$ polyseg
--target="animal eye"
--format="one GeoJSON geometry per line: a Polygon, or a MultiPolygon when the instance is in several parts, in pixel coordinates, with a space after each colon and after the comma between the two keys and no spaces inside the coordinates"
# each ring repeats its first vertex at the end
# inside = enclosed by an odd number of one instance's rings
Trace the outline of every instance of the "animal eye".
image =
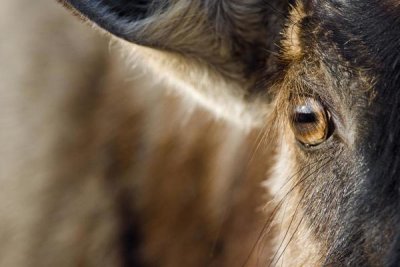
{"type": "Polygon", "coordinates": [[[306,146],[315,146],[320,144],[326,140],[330,131],[330,121],[331,117],[329,113],[319,101],[313,98],[309,97],[299,97],[293,100],[291,107],[290,114],[291,127],[294,133],[295,137],[298,141],[306,146]]]}

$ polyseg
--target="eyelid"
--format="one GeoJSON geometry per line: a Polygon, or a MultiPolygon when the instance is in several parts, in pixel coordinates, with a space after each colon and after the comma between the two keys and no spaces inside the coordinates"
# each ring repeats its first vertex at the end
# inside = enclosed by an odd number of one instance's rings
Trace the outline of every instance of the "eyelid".
{"type": "MultiPolygon", "coordinates": [[[[289,96],[288,106],[292,105],[295,98],[304,97],[310,97],[315,99],[319,101],[323,107],[327,110],[330,117],[330,123],[332,123],[333,131],[330,135],[334,136],[338,140],[348,146],[352,145],[352,140],[354,139],[353,135],[349,134],[348,126],[345,122],[345,119],[340,111],[340,103],[336,103],[329,95],[322,95],[310,90],[309,92],[305,92],[297,95],[291,93],[289,96]]],[[[309,146],[308,149],[315,149],[319,146],[309,146]]]]}
{"type": "Polygon", "coordinates": [[[292,93],[292,94],[289,95],[289,103],[293,102],[295,98],[302,97],[307,98],[305,97],[313,98],[319,101],[324,108],[329,111],[330,115],[333,119],[336,125],[336,121],[339,125],[339,126],[344,127],[344,119],[335,107],[333,99],[327,95],[320,94],[314,90],[308,89],[308,90],[296,95],[292,93]]]}
{"type": "Polygon", "coordinates": [[[329,113],[319,100],[313,97],[306,97],[298,96],[292,103],[290,107],[290,111],[291,127],[296,139],[301,143],[307,147],[312,146],[318,146],[323,143],[327,140],[331,131],[332,126],[330,122],[330,117],[329,113]]]}

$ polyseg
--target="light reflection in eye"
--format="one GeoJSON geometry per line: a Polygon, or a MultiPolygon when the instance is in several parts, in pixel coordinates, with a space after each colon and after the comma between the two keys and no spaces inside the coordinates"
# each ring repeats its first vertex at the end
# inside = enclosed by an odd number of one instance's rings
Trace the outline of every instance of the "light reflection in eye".
{"type": "Polygon", "coordinates": [[[291,127],[296,139],[303,144],[309,146],[315,146],[322,143],[327,139],[329,130],[329,122],[330,118],[329,113],[318,100],[310,97],[299,97],[292,101],[290,113],[291,119],[290,117],[291,127]]]}

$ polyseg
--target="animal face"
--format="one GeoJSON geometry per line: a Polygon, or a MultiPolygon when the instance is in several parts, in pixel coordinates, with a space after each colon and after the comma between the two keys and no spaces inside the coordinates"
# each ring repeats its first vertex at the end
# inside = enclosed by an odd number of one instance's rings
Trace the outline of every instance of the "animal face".
{"type": "Polygon", "coordinates": [[[363,0],[348,1],[332,0],[321,1],[311,0],[297,2],[252,0],[244,1],[230,0],[199,1],[179,0],[163,0],[153,1],[67,0],[66,4],[114,35],[126,41],[125,45],[133,54],[135,62],[152,73],[158,81],[168,83],[220,116],[244,127],[259,127],[264,129],[268,144],[276,146],[276,165],[266,180],[267,189],[273,194],[276,208],[275,223],[279,223],[284,227],[277,227],[275,252],[271,257],[270,265],[283,263],[288,266],[324,265],[329,266],[372,266],[395,265],[399,262],[400,224],[399,147],[400,128],[396,125],[397,113],[400,109],[398,86],[400,79],[400,6],[393,1],[363,0]]]}
{"type": "MultiPolygon", "coordinates": [[[[297,193],[288,196],[295,208],[291,227],[296,228],[296,220],[304,233],[308,229],[321,259],[319,263],[326,265],[387,265],[391,257],[396,258],[395,245],[397,232],[399,195],[397,161],[397,129],[395,115],[398,109],[396,85],[399,77],[398,54],[399,43],[397,39],[399,22],[396,8],[391,8],[389,3],[370,1],[325,1],[297,7],[295,18],[286,30],[285,51],[287,61],[284,66],[285,74],[278,86],[277,113],[284,125],[285,136],[282,141],[288,150],[280,160],[293,162],[289,174],[292,179],[291,185],[297,193]]],[[[286,179],[278,174],[272,179],[286,179]]]]}

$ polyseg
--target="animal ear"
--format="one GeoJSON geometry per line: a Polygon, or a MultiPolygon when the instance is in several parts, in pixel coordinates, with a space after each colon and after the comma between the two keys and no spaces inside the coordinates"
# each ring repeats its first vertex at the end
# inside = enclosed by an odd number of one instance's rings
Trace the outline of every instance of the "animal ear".
{"type": "Polygon", "coordinates": [[[194,0],[60,0],[79,11],[82,15],[110,33],[131,43],[155,49],[156,56],[151,56],[148,49],[144,52],[137,48],[138,54],[146,55],[156,63],[147,65],[157,65],[157,75],[168,76],[169,80],[179,81],[185,91],[216,111],[239,120],[243,117],[254,119],[261,118],[263,113],[265,101],[260,98],[260,90],[253,90],[261,73],[269,75],[275,68],[272,57],[277,49],[276,43],[283,25],[288,6],[288,0],[251,0],[247,1],[239,0],[218,0],[212,1],[194,0]]]}

